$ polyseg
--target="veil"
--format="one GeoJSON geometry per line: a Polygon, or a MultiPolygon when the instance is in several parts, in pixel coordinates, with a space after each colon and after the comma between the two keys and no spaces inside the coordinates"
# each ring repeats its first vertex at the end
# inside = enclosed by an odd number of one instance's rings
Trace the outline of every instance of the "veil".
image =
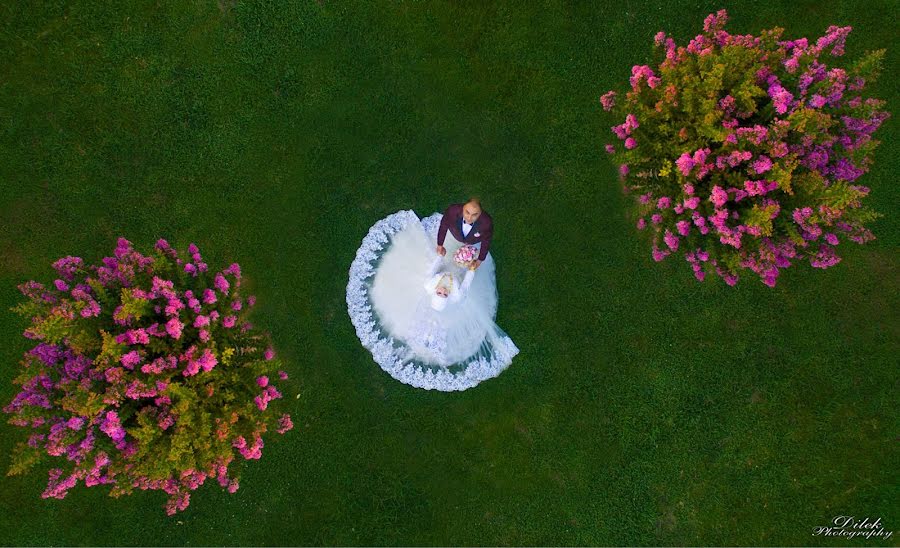
{"type": "Polygon", "coordinates": [[[467,309],[462,306],[475,275],[475,270],[467,270],[464,278],[461,282],[458,273],[446,267],[443,258],[435,253],[420,296],[411,319],[399,336],[409,344],[413,356],[425,362],[446,367],[463,360],[475,352],[486,335],[486,326],[483,322],[473,321],[471,316],[466,317],[467,309]],[[446,297],[439,297],[434,293],[439,281],[446,278],[450,279],[450,294],[446,297]]]}

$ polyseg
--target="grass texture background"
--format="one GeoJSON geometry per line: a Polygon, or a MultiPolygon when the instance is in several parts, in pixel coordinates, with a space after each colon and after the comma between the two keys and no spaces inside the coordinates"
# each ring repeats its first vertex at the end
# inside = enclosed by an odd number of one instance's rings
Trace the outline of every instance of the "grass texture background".
{"type": "MultiPolygon", "coordinates": [[[[259,299],[256,323],[270,329],[293,374],[285,393],[298,428],[268,441],[262,460],[249,462],[234,496],[209,483],[195,493],[188,511],[170,518],[163,513],[164,493],[141,492],[116,500],[102,487],[73,489],[65,500],[41,500],[47,468],[0,481],[0,544],[504,545],[710,544],[877,545],[879,541],[813,538],[811,529],[841,514],[875,517],[900,536],[898,375],[898,140],[896,115],[880,128],[874,168],[859,181],[873,189],[868,204],[887,215],[872,225],[877,241],[839,246],[843,262],[828,270],[792,266],[770,290],[749,273],[732,289],[713,276],[698,284],[684,260],[654,261],[636,229],[602,146],[613,137],[598,97],[627,81],[631,66],[649,61],[654,33],[663,29],[683,45],[700,30],[706,14],[727,7],[730,33],[744,34],[782,25],[786,38],[818,38],[830,24],[854,26],[841,65],[870,49],[888,48],[885,70],[873,93],[897,113],[896,1],[793,1],[427,2],[267,2],[259,0],[40,2],[0,3],[0,319],[3,404],[14,396],[11,380],[28,341],[20,335],[26,324],[8,309],[21,300],[15,286],[29,279],[52,282],[51,261],[72,253],[93,262],[111,253],[120,235],[146,250],[161,236],[183,249],[195,241],[213,269],[238,261],[259,299]],[[362,238],[374,221],[403,208],[425,216],[477,193],[495,220],[500,323],[522,350],[507,372],[463,393],[437,393],[404,386],[384,373],[357,340],[344,303],[348,269],[362,238]]],[[[0,424],[0,469],[7,470],[9,449],[25,432],[0,424]]]]}

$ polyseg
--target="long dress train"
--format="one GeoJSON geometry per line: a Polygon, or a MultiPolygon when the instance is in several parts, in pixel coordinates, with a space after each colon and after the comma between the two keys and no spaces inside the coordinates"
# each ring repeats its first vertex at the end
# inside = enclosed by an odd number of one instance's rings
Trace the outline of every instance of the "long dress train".
{"type": "Polygon", "coordinates": [[[491,252],[473,273],[453,262],[453,254],[462,244],[448,232],[444,243],[447,253],[441,258],[435,251],[437,232],[442,214],[436,213],[421,220],[410,210],[402,210],[378,221],[363,240],[351,267],[347,293],[348,312],[362,344],[371,351],[376,362],[397,380],[416,387],[446,391],[465,390],[488,378],[494,377],[507,368],[519,350],[510,338],[495,322],[498,299],[495,280],[495,266],[491,252]],[[431,305],[435,280],[445,273],[457,292],[443,310],[438,311],[431,305]]]}

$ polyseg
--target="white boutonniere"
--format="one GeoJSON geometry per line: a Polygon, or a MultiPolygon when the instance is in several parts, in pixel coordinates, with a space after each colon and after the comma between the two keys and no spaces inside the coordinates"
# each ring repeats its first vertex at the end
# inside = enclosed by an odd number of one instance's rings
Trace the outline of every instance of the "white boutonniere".
{"type": "Polygon", "coordinates": [[[474,236],[476,237],[480,237],[480,232],[475,232],[474,236]]]}

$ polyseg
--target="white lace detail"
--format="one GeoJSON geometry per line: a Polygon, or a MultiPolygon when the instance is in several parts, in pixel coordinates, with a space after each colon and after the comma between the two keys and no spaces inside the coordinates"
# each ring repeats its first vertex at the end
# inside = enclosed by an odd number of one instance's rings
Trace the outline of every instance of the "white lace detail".
{"type": "MultiPolygon", "coordinates": [[[[437,213],[420,220],[412,210],[401,210],[378,221],[371,227],[358,250],[350,268],[346,299],[351,320],[362,345],[372,353],[374,359],[379,366],[397,380],[414,387],[444,391],[461,391],[472,387],[487,379],[495,377],[508,367],[519,350],[509,337],[504,337],[499,344],[494,343],[490,357],[480,356],[466,363],[464,369],[456,373],[443,369],[425,369],[413,362],[403,360],[393,338],[377,331],[366,280],[374,274],[374,263],[380,256],[379,252],[390,240],[390,236],[406,227],[409,223],[420,222],[428,235],[435,241],[442,214],[437,213]]],[[[430,341],[431,346],[440,347],[440,341],[430,341]]]]}
{"type": "Polygon", "coordinates": [[[429,321],[418,324],[411,334],[415,342],[419,344],[431,353],[434,360],[440,363],[446,363],[445,353],[447,345],[446,334],[435,321],[429,321]]]}

